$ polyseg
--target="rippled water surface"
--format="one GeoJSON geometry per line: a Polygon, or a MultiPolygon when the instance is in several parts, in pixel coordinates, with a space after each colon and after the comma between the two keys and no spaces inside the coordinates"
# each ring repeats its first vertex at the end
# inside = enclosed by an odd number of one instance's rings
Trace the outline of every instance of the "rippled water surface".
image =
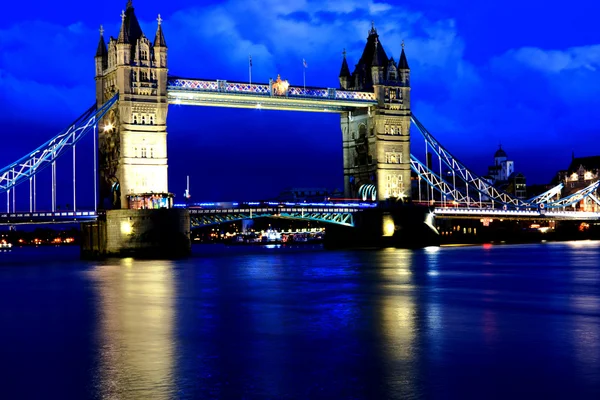
{"type": "Polygon", "coordinates": [[[95,262],[79,261],[77,248],[14,249],[11,253],[0,253],[0,399],[406,399],[600,399],[600,242],[574,242],[570,243],[491,247],[429,248],[424,250],[326,251],[319,248],[195,247],[195,257],[180,261],[141,261],[130,259],[95,262]]]}

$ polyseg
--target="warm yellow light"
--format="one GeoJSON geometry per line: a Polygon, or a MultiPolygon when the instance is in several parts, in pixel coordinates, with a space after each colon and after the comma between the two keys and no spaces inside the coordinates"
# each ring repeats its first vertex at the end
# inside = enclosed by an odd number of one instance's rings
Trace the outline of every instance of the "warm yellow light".
{"type": "Polygon", "coordinates": [[[121,233],[124,235],[129,235],[133,232],[131,223],[127,221],[123,221],[122,223],[121,221],[121,233]]]}
{"type": "Polygon", "coordinates": [[[384,215],[383,218],[383,236],[386,237],[390,237],[394,235],[395,231],[395,224],[392,216],[390,215],[384,215]]]}
{"type": "Polygon", "coordinates": [[[110,123],[104,126],[104,132],[108,132],[112,130],[114,126],[112,125],[114,124],[110,123]]]}

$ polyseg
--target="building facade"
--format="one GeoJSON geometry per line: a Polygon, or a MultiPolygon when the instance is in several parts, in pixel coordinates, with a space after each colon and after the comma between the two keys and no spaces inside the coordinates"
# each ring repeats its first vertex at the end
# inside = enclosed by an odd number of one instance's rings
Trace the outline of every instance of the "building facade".
{"type": "Polygon", "coordinates": [[[410,72],[403,44],[399,62],[387,56],[376,29],[371,27],[362,55],[351,74],[345,52],[339,77],[340,87],[345,90],[373,91],[378,102],[377,106],[361,111],[341,113],[341,124],[343,139],[344,181],[344,194],[346,198],[357,198],[381,201],[392,199],[408,200],[411,196],[410,137],[411,112],[410,107],[410,72]]]}
{"type": "MultiPolygon", "coordinates": [[[[559,171],[557,175],[557,181],[563,183],[564,187],[562,193],[563,198],[589,186],[600,179],[600,156],[576,157],[573,155],[568,169],[559,171]]],[[[597,212],[600,211],[600,206],[592,199],[587,197],[574,205],[574,208],[583,211],[597,212]]]]}
{"type": "Polygon", "coordinates": [[[172,203],[172,196],[168,190],[167,161],[167,136],[166,123],[168,107],[167,96],[167,46],[162,29],[160,14],[155,38],[153,42],[143,33],[130,0],[121,16],[121,28],[117,38],[111,37],[106,44],[102,28],[95,59],[96,98],[98,107],[118,93],[119,98],[118,105],[104,118],[99,127],[100,208],[107,209],[136,208],[168,208],[172,203]]]}

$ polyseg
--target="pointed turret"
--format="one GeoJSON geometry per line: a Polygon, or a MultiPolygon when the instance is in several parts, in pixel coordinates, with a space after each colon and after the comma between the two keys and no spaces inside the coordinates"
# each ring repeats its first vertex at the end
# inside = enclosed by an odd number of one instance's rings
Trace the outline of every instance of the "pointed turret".
{"type": "Polygon", "coordinates": [[[402,47],[400,59],[398,66],[399,77],[402,84],[408,86],[410,85],[410,70],[404,48],[406,47],[403,40],[401,46],[402,47]]]}
{"type": "Polygon", "coordinates": [[[405,46],[404,41],[402,41],[402,49],[399,63],[398,68],[400,69],[404,69],[408,70],[410,69],[408,64],[404,48],[405,46]]]}
{"type": "Polygon", "coordinates": [[[129,0],[127,4],[126,10],[122,12],[121,16],[122,20],[122,24],[117,43],[130,43],[135,45],[137,41],[142,35],[142,30],[136,17],[133,5],[131,0],[129,0]]]}
{"type": "Polygon", "coordinates": [[[123,10],[121,14],[122,22],[119,35],[117,39],[117,44],[126,44],[130,43],[128,30],[126,27],[126,14],[123,10]]]}
{"type": "Polygon", "coordinates": [[[345,49],[344,48],[343,55],[343,59],[342,66],[341,68],[339,77],[347,77],[349,78],[351,76],[347,62],[346,55],[347,54],[345,49]]]}
{"type": "Polygon", "coordinates": [[[103,26],[100,26],[100,36],[96,54],[95,57],[103,57],[107,56],[108,52],[106,44],[103,35],[104,31],[103,26]]]}
{"type": "Polygon", "coordinates": [[[103,35],[104,31],[103,26],[100,26],[100,36],[98,45],[95,57],[96,73],[97,77],[102,75],[103,71],[108,67],[108,52],[106,44],[103,35]]]}
{"type": "Polygon", "coordinates": [[[165,40],[162,28],[162,21],[163,21],[160,15],[159,13],[157,20],[158,24],[157,30],[154,42],[154,47],[167,47],[166,40],[165,40]]]}
{"type": "Polygon", "coordinates": [[[340,86],[343,89],[348,89],[350,85],[351,79],[352,77],[350,73],[346,58],[346,51],[344,48],[343,55],[343,60],[339,76],[340,86]]]}
{"type": "Polygon", "coordinates": [[[373,88],[374,80],[373,82],[374,74],[379,77],[378,82],[382,82],[387,68],[387,62],[388,58],[383,47],[379,41],[379,36],[374,26],[374,22],[369,32],[369,35],[361,57],[356,65],[356,67],[351,75],[353,83],[352,90],[369,90],[373,88]]]}

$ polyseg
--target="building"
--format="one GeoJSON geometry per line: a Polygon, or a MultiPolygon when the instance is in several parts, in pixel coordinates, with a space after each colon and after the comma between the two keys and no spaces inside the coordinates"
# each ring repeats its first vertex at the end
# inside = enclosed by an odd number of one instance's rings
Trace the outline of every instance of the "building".
{"type": "Polygon", "coordinates": [[[492,184],[496,184],[497,182],[501,182],[508,181],[509,177],[513,174],[514,170],[514,161],[509,160],[506,153],[500,145],[494,156],[494,165],[488,167],[488,177],[491,178],[492,184]]]}
{"type": "MultiPolygon", "coordinates": [[[[573,153],[571,162],[568,169],[559,171],[557,175],[556,183],[563,183],[564,187],[562,193],[563,198],[585,188],[595,182],[599,180],[600,162],[600,156],[578,157],[576,158],[573,153]]],[[[579,202],[573,205],[574,208],[583,211],[587,211],[596,212],[600,211],[600,206],[591,198],[587,197],[579,202]]]]}
{"type": "Polygon", "coordinates": [[[378,103],[374,107],[341,113],[341,125],[343,138],[344,178],[344,197],[372,199],[383,201],[390,199],[400,199],[405,200],[411,198],[410,135],[411,116],[410,107],[410,70],[404,48],[404,43],[401,44],[401,51],[397,63],[384,49],[376,29],[372,25],[363,52],[351,73],[345,51],[339,77],[340,89],[347,91],[373,92],[378,103]]]}
{"type": "Polygon", "coordinates": [[[500,144],[499,148],[494,155],[494,164],[488,167],[488,175],[484,177],[488,182],[497,188],[515,196],[516,198],[523,199],[527,198],[527,193],[526,178],[524,174],[515,172],[514,161],[508,159],[507,155],[500,144]]]}
{"type": "Polygon", "coordinates": [[[565,184],[564,195],[567,195],[575,192],[588,186],[599,179],[600,163],[600,156],[579,157],[575,158],[573,153],[571,162],[568,169],[559,171],[557,181],[565,184]]]}
{"type": "Polygon", "coordinates": [[[153,42],[143,33],[130,0],[121,16],[121,27],[117,38],[111,36],[107,43],[104,38],[102,28],[95,58],[96,99],[99,106],[118,94],[119,98],[118,106],[110,110],[99,125],[99,141],[100,207],[104,209],[139,208],[169,208],[173,196],[168,190],[167,139],[166,122],[168,106],[167,95],[167,46],[161,24],[160,14],[153,42]]]}

